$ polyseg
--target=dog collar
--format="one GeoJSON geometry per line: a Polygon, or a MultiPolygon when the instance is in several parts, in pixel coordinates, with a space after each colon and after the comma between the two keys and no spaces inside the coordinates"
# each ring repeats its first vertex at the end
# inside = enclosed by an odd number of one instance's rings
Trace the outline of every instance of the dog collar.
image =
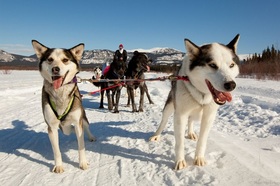
{"type": "Polygon", "coordinates": [[[74,78],[69,82],[66,84],[77,83],[77,77],[75,75],[74,78]]]}

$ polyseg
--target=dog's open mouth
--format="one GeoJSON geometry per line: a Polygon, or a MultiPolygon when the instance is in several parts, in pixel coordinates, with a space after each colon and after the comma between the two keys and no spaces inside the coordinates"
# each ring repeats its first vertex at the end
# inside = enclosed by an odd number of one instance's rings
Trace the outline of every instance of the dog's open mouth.
{"type": "Polygon", "coordinates": [[[52,78],[53,84],[52,82],[54,89],[57,89],[61,87],[62,86],[65,79],[66,75],[67,77],[68,71],[65,75],[65,76],[52,76],[52,78]]]}
{"type": "Polygon", "coordinates": [[[205,80],[209,90],[210,90],[211,93],[216,104],[217,103],[218,105],[222,105],[226,103],[226,101],[230,102],[232,99],[231,93],[227,92],[222,92],[215,89],[210,82],[211,81],[205,80]]]}

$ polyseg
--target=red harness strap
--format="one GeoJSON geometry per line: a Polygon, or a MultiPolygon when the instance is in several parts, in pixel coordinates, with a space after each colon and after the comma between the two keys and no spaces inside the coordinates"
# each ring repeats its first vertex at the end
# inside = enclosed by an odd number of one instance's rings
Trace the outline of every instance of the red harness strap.
{"type": "Polygon", "coordinates": [[[123,82],[117,84],[107,87],[108,88],[104,88],[101,90],[102,89],[95,91],[89,92],[90,95],[103,91],[110,89],[112,89],[119,86],[124,86],[125,84],[126,83],[121,83],[123,82]]]}
{"type": "Polygon", "coordinates": [[[177,76],[177,80],[189,81],[189,80],[188,76],[177,76]]]}

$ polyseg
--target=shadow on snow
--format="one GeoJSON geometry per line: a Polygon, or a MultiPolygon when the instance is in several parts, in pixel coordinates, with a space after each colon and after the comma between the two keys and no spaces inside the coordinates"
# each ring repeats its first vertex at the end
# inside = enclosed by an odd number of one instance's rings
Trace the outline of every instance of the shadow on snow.
{"type": "MultiPolygon", "coordinates": [[[[127,140],[131,139],[144,140],[140,143],[148,143],[147,140],[151,133],[146,133],[138,131],[130,131],[120,128],[122,126],[134,123],[130,121],[121,121],[119,122],[99,122],[90,125],[90,129],[97,138],[97,142],[89,142],[85,133],[86,150],[102,154],[106,154],[112,156],[118,156],[129,159],[136,159],[147,162],[148,161],[157,164],[170,164],[170,157],[166,157],[160,154],[152,154],[135,147],[131,148],[122,147],[117,144],[111,144],[107,143],[109,137],[118,136],[127,140]],[[161,160],[165,159],[169,161],[161,160]]],[[[47,132],[47,125],[43,123],[42,124],[46,125],[46,132],[37,132],[31,129],[24,121],[15,120],[11,122],[14,128],[0,130],[0,151],[9,154],[13,154],[17,156],[25,158],[30,161],[47,166],[51,170],[54,165],[54,161],[52,149],[47,132]],[[43,158],[34,157],[31,156],[34,154],[40,154],[43,158]],[[23,150],[31,151],[35,153],[29,153],[23,150]]],[[[60,148],[63,162],[78,167],[78,162],[75,162],[67,156],[67,152],[71,149],[78,151],[78,147],[75,133],[70,134],[69,136],[65,135],[60,131],[59,136],[60,148]]]]}

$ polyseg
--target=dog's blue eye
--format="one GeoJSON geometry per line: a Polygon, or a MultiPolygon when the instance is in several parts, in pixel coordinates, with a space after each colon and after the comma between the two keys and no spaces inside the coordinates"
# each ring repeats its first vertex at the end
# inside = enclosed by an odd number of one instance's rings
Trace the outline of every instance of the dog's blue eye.
{"type": "Polygon", "coordinates": [[[232,68],[236,65],[233,63],[228,67],[232,68]]]}
{"type": "Polygon", "coordinates": [[[212,63],[208,65],[210,66],[210,67],[214,69],[218,69],[218,67],[213,63],[212,63]]]}

